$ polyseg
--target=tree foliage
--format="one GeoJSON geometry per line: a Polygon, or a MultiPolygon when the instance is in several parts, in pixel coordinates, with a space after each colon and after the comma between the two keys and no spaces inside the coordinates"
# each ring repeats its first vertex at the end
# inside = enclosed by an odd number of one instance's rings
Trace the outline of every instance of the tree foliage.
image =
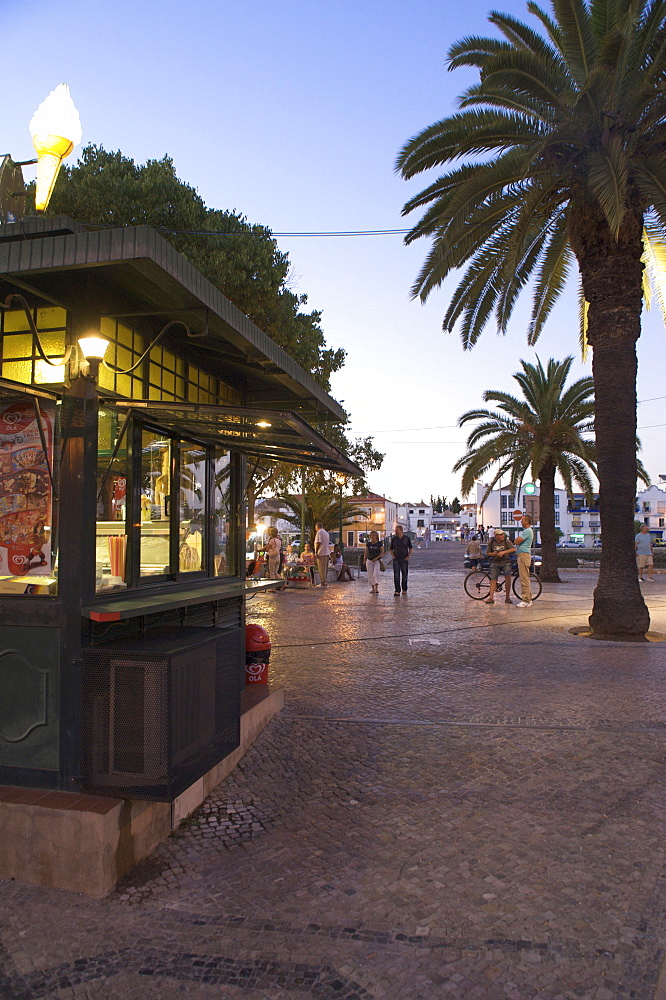
{"type": "Polygon", "coordinates": [[[99,146],[89,145],[83,150],[79,163],[61,170],[49,208],[49,215],[64,214],[95,227],[149,224],[154,227],[207,278],[305,369],[328,391],[331,374],[343,367],[346,351],[326,346],[320,311],[306,311],[307,295],[294,293],[289,287],[290,262],[287,254],[280,251],[269,229],[261,225],[251,224],[238,212],[207,208],[197,191],[176,176],[172,160],[167,156],[138,165],[119,151],[109,152],[99,146]]]}
{"type": "Polygon", "coordinates": [[[262,509],[262,514],[283,518],[300,528],[304,508],[304,517],[306,540],[314,542],[315,524],[321,522],[326,530],[338,531],[341,513],[343,526],[353,524],[357,518],[367,518],[367,510],[357,505],[347,498],[328,490],[306,488],[304,506],[301,496],[290,494],[278,494],[268,500],[262,509]]]}
{"type": "MultiPolygon", "coordinates": [[[[94,227],[148,224],[154,227],[213,284],[305,369],[328,392],[331,375],[344,365],[346,351],[327,347],[321,324],[321,311],[306,311],[307,295],[295,293],[289,288],[290,264],[288,255],[280,250],[268,227],[250,223],[239,212],[208,208],[196,190],[176,176],[172,160],[167,156],[138,165],[119,151],[111,152],[91,144],[84,149],[77,165],[62,169],[50,204],[49,215],[64,214],[94,227]]],[[[298,485],[301,475],[297,467],[283,463],[252,467],[248,484],[248,508],[252,519],[254,498],[269,489],[286,490],[298,485]]],[[[383,456],[373,448],[372,438],[349,440],[343,427],[324,423],[316,426],[324,436],[368,472],[380,467],[383,456]]],[[[334,481],[332,472],[306,472],[312,488],[326,489],[334,481]]],[[[365,479],[359,479],[350,484],[354,492],[366,488],[365,479]]]]}
{"type": "Polygon", "coordinates": [[[646,253],[657,269],[666,262],[666,0],[551,0],[549,14],[531,0],[526,7],[536,21],[529,25],[496,11],[489,16],[501,37],[467,37],[449,49],[449,68],[469,67],[479,75],[460,98],[460,111],[428,127],[403,146],[396,165],[406,179],[445,165],[449,169],[406,203],[404,213],[422,212],[405,241],[427,238],[433,243],[412,291],[424,301],[452,271],[465,268],[444,317],[444,330],[459,328],[464,347],[472,347],[493,314],[499,331],[505,333],[520,293],[530,282],[534,291],[528,341],[534,343],[563,288],[574,260],[580,272],[587,339],[593,351],[596,449],[600,487],[600,519],[605,542],[590,624],[596,634],[623,637],[644,635],[650,619],[636,579],[632,531],[636,473],[636,342],[640,334],[646,253]]]}
{"type": "Polygon", "coordinates": [[[447,501],[446,497],[440,496],[435,497],[431,494],[430,500],[430,504],[434,513],[442,514],[447,507],[447,501]]]}

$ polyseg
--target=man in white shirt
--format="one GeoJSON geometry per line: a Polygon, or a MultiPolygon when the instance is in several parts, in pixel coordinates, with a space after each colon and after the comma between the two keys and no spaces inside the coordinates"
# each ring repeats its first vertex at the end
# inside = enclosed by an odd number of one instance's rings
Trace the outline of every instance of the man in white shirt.
{"type": "Polygon", "coordinates": [[[324,528],[320,521],[315,524],[316,531],[315,538],[315,556],[320,578],[320,585],[324,588],[327,584],[327,574],[330,552],[330,539],[329,534],[324,528]]]}

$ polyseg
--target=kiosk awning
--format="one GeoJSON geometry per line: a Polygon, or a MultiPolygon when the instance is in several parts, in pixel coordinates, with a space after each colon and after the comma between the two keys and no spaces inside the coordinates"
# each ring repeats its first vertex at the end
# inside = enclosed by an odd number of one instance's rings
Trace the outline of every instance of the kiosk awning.
{"type": "Polygon", "coordinates": [[[101,400],[103,405],[112,405],[120,412],[140,415],[167,429],[177,431],[180,436],[191,436],[227,448],[236,450],[249,456],[271,461],[278,461],[339,471],[348,476],[363,477],[363,471],[342,452],[329,442],[303,419],[293,412],[238,406],[133,400],[101,400]]]}

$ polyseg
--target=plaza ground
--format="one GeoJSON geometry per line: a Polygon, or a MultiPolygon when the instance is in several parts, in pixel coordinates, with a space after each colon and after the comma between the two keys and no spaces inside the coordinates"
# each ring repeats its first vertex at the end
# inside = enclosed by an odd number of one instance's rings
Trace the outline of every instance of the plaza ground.
{"type": "MultiPolygon", "coordinates": [[[[616,644],[574,637],[568,630],[587,622],[595,577],[592,571],[563,570],[564,583],[548,586],[531,609],[471,602],[462,591],[462,548],[456,543],[442,543],[413,555],[408,596],[394,598],[391,572],[384,573],[379,597],[371,595],[365,579],[318,590],[289,590],[252,599],[247,619],[267,626],[273,641],[271,681],[286,688],[286,707],[258,739],[239,766],[179,831],[103,900],[0,881],[2,1000],[135,1000],[220,1000],[469,1000],[589,998],[599,1000],[664,1000],[666,975],[660,976],[666,942],[665,786],[666,742],[666,643],[616,644]]],[[[666,635],[666,573],[644,587],[654,632],[666,635]]]]}

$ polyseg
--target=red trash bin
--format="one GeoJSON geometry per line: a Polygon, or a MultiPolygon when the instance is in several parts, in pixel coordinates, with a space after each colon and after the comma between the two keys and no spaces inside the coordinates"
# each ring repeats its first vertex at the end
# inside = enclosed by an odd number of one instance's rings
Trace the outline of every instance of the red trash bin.
{"type": "Polygon", "coordinates": [[[269,634],[263,627],[256,624],[248,624],[246,628],[246,684],[268,684],[268,670],[271,648],[271,644],[269,634]]]}

